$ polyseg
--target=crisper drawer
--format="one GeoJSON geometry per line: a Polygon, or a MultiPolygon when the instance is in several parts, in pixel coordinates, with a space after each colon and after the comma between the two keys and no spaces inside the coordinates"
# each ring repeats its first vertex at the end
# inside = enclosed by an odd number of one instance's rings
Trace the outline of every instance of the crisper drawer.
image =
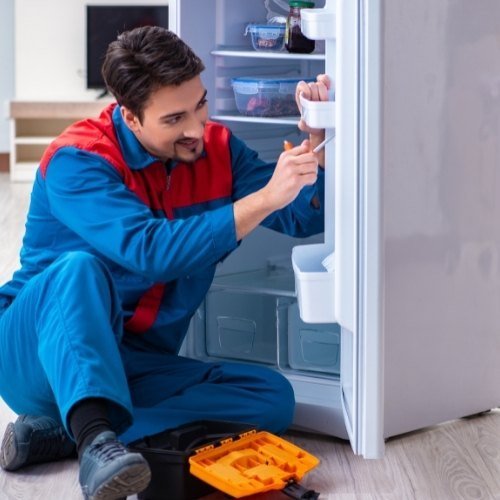
{"type": "Polygon", "coordinates": [[[310,371],[327,375],[338,375],[340,367],[340,326],[336,324],[306,323],[301,320],[296,298],[287,296],[225,288],[226,289],[212,289],[207,295],[205,305],[205,346],[206,354],[211,357],[232,359],[274,365],[285,371],[310,371]]]}
{"type": "Polygon", "coordinates": [[[294,300],[290,298],[260,293],[239,292],[232,289],[211,290],[206,297],[205,308],[205,315],[206,351],[209,356],[229,358],[263,363],[275,365],[277,361],[277,340],[280,330],[284,333],[286,329],[287,320],[287,306],[294,300]]]}
{"type": "Polygon", "coordinates": [[[311,324],[303,322],[300,318],[298,304],[295,302],[288,307],[287,343],[288,349],[288,364],[290,368],[297,370],[303,370],[321,372],[331,374],[339,374],[340,370],[340,325],[333,323],[324,324],[318,323],[311,324]]]}

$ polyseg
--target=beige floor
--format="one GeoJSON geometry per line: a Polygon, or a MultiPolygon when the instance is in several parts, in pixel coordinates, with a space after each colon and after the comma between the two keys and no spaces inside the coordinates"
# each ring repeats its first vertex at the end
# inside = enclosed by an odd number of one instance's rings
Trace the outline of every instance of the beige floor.
{"type": "MultiPolygon", "coordinates": [[[[348,443],[328,437],[292,434],[287,437],[320,458],[322,463],[301,482],[320,492],[323,499],[350,500],[455,500],[500,499],[500,409],[479,416],[450,422],[392,439],[387,442],[385,459],[370,461],[354,456],[348,443]]],[[[81,498],[77,478],[78,472],[75,460],[30,467],[19,473],[6,473],[0,470],[0,500],[72,500],[81,498]]],[[[8,278],[17,266],[19,246],[22,236],[30,189],[27,184],[9,184],[7,175],[0,173],[0,284],[8,278]]],[[[0,400],[0,436],[14,415],[0,400]]],[[[289,498],[280,493],[258,496],[262,500],[275,500],[289,498]]],[[[219,494],[210,495],[211,500],[227,498],[219,494]]],[[[178,500],[165,492],[165,500],[178,500]]]]}

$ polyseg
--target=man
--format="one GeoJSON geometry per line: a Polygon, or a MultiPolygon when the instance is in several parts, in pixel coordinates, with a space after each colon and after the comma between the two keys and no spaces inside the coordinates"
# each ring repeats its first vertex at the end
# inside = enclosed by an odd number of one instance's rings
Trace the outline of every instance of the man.
{"type": "MultiPolygon", "coordinates": [[[[144,490],[150,479],[150,469],[140,454],[130,452],[122,445],[140,437],[200,419],[222,419],[249,423],[276,433],[283,432],[293,419],[294,397],[288,381],[274,370],[234,363],[206,363],[177,356],[191,317],[210,287],[217,263],[235,249],[240,241],[259,224],[295,236],[307,236],[323,230],[323,173],[317,169],[320,158],[310,150],[323,139],[324,131],[311,130],[310,140],[281,155],[276,165],[265,164],[224,126],[207,121],[207,96],[199,74],[205,69],[197,56],[173,33],[155,26],[127,31],[109,46],[102,70],[106,83],[118,104],[106,107],[98,119],[75,123],[50,145],[42,158],[33,189],[21,254],[21,267],[0,290],[0,396],[21,416],[7,427],[0,452],[0,466],[11,471],[32,463],[65,458],[77,451],[80,465],[79,481],[86,499],[116,499],[144,490]]],[[[313,100],[327,99],[328,79],[321,75],[316,83],[298,85],[298,90],[313,100]]]]}

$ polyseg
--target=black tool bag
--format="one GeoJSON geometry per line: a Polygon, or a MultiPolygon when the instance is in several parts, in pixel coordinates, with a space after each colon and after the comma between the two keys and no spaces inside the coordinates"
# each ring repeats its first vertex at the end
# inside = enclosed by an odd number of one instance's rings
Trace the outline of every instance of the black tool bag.
{"type": "Polygon", "coordinates": [[[145,437],[130,444],[127,448],[141,453],[148,462],[152,473],[152,479],[147,489],[138,495],[139,500],[193,500],[209,494],[216,491],[213,487],[197,478],[190,473],[189,457],[193,454],[194,450],[212,442],[216,442],[256,428],[248,424],[222,421],[199,421],[153,435],[145,437]]]}

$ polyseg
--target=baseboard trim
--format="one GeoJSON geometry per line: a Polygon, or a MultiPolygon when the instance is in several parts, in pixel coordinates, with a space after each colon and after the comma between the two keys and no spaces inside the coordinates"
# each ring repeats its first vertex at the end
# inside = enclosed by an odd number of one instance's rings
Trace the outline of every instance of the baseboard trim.
{"type": "Polygon", "coordinates": [[[9,153],[0,153],[0,172],[8,172],[9,170],[9,153]]]}

